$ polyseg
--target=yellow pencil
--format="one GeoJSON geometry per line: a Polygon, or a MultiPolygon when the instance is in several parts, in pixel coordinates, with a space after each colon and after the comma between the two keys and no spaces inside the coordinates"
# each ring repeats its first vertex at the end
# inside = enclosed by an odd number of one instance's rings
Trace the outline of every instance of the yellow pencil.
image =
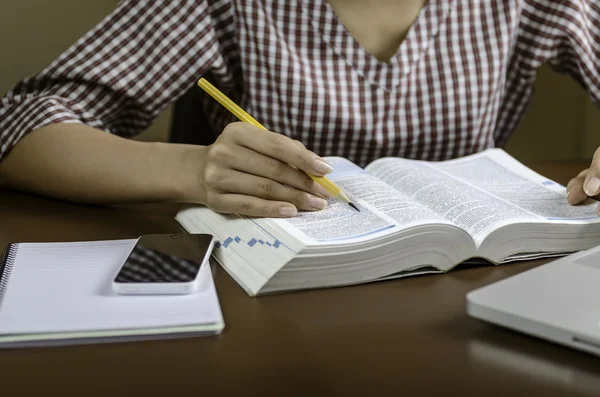
{"type": "MultiPolygon", "coordinates": [[[[199,86],[212,97],[228,110],[241,121],[246,122],[264,130],[268,130],[224,94],[205,79],[201,78],[198,82],[199,86]]],[[[333,196],[347,203],[359,212],[357,207],[350,200],[344,192],[333,182],[327,178],[313,175],[307,173],[307,175],[329,192],[333,196]]]]}

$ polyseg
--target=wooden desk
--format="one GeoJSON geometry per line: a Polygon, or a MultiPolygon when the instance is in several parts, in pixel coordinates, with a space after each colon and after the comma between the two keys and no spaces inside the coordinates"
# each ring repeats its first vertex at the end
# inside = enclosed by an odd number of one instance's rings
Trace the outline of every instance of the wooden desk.
{"type": "MultiPolygon", "coordinates": [[[[159,394],[174,396],[180,393],[257,396],[377,395],[420,396],[447,395],[470,396],[600,396],[600,359],[480,322],[465,315],[465,294],[473,289],[541,264],[537,261],[493,267],[459,268],[446,275],[432,275],[351,287],[249,298],[222,269],[215,267],[216,280],[227,327],[221,336],[181,340],[0,351],[0,371],[2,396],[27,395],[36,392],[60,391],[62,395],[99,396],[159,394]]],[[[145,206],[132,209],[114,209],[73,205],[0,190],[0,245],[15,241],[61,241],[130,238],[146,233],[175,232],[181,230],[172,217],[177,209],[161,206],[145,206]]],[[[578,165],[534,166],[538,171],[564,183],[584,167],[578,165]]]]}

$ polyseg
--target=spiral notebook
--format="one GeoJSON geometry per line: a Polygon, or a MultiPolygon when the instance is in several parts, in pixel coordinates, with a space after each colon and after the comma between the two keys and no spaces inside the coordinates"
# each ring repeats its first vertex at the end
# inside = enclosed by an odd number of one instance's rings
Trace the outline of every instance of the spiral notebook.
{"type": "Polygon", "coordinates": [[[111,281],[133,247],[136,239],[103,241],[56,243],[18,243],[7,246],[0,265],[0,347],[16,347],[60,345],[187,337],[221,333],[224,327],[222,314],[210,266],[201,268],[202,286],[194,294],[174,296],[130,296],[118,295],[112,291],[111,281]]]}

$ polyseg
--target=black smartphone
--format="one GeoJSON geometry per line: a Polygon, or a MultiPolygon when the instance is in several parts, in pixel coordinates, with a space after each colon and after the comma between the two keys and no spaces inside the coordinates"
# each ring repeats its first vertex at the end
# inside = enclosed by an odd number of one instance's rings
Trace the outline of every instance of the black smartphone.
{"type": "Polygon", "coordinates": [[[130,295],[169,294],[179,295],[192,293],[197,290],[200,282],[200,271],[203,266],[207,265],[214,246],[214,236],[207,234],[151,234],[140,236],[113,281],[113,289],[116,293],[130,295]]]}

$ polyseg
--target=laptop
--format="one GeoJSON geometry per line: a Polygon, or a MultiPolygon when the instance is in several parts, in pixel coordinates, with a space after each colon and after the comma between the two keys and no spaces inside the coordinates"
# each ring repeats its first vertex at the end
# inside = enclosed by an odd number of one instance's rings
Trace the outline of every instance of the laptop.
{"type": "Polygon", "coordinates": [[[600,246],[587,250],[572,254],[472,291],[467,294],[467,313],[475,318],[600,357],[600,246]]]}

